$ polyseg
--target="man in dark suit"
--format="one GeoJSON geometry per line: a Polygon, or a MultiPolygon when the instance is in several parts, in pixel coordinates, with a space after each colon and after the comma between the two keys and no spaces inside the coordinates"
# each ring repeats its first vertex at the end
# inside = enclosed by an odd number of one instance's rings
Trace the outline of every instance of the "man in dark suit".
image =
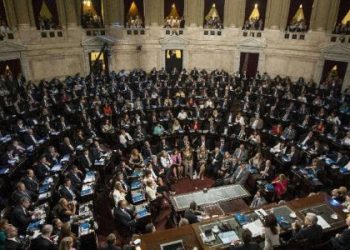
{"type": "Polygon", "coordinates": [[[212,176],[216,175],[217,173],[217,172],[221,166],[223,159],[223,155],[221,153],[219,148],[217,146],[214,150],[214,152],[212,154],[210,162],[208,169],[208,174],[212,176]]]}
{"type": "Polygon", "coordinates": [[[308,148],[309,147],[313,144],[314,140],[313,132],[311,131],[309,132],[308,133],[301,136],[298,142],[298,146],[299,145],[302,147],[304,147],[308,148]]]}
{"type": "Polygon", "coordinates": [[[233,155],[241,162],[245,162],[248,158],[248,152],[245,148],[244,144],[242,144],[238,147],[240,148],[236,148],[233,155]]]}
{"type": "Polygon", "coordinates": [[[94,160],[88,149],[85,149],[83,153],[83,155],[81,155],[80,160],[79,159],[81,165],[85,170],[89,170],[93,165],[94,164],[94,160]]]}
{"type": "Polygon", "coordinates": [[[50,239],[53,229],[52,225],[46,224],[47,225],[43,225],[41,231],[41,235],[31,241],[31,247],[30,249],[34,250],[38,249],[43,250],[56,250],[57,248],[52,240],[50,239]]]}
{"type": "Polygon", "coordinates": [[[60,188],[60,193],[61,197],[65,198],[69,201],[75,200],[77,195],[77,192],[75,191],[71,181],[69,178],[66,178],[64,181],[64,183],[61,189],[60,188]]]}
{"type": "Polygon", "coordinates": [[[241,163],[232,176],[226,178],[224,181],[225,184],[239,184],[244,186],[249,176],[250,172],[248,171],[247,164],[243,163],[241,163]]]}
{"type": "Polygon", "coordinates": [[[126,236],[130,236],[131,235],[136,231],[137,225],[137,220],[139,217],[138,215],[134,216],[132,212],[127,209],[128,204],[126,200],[121,200],[118,202],[118,206],[114,209],[114,214],[115,220],[118,226],[119,232],[124,232],[126,236]]]}
{"type": "Polygon", "coordinates": [[[232,246],[228,249],[231,250],[259,250],[261,249],[259,245],[255,242],[252,242],[252,234],[248,229],[244,229],[242,233],[242,242],[239,241],[235,242],[234,241],[234,246],[232,246]]]}
{"type": "Polygon", "coordinates": [[[292,223],[293,232],[293,236],[292,239],[297,240],[307,240],[311,243],[319,243],[322,238],[322,234],[323,230],[321,226],[317,224],[317,220],[318,220],[316,215],[312,213],[307,213],[304,220],[304,227],[302,228],[297,232],[298,227],[297,223],[292,223]]]}
{"type": "Polygon", "coordinates": [[[36,194],[38,192],[39,188],[39,182],[37,178],[36,178],[33,170],[28,168],[26,176],[23,178],[23,182],[27,190],[33,194],[33,193],[36,194]]]}
{"type": "Polygon", "coordinates": [[[36,176],[37,176],[39,180],[43,180],[49,173],[51,168],[51,163],[47,160],[45,155],[41,155],[43,156],[40,156],[39,162],[38,164],[34,166],[36,176]]]}
{"type": "Polygon", "coordinates": [[[189,209],[186,209],[184,213],[184,218],[188,220],[190,224],[196,223],[199,222],[198,215],[202,215],[205,213],[203,213],[197,209],[197,204],[195,202],[191,202],[190,205],[189,209]]]}
{"type": "Polygon", "coordinates": [[[16,190],[12,193],[12,200],[14,203],[18,203],[22,198],[26,198],[30,200],[32,199],[32,197],[31,193],[27,190],[25,184],[22,182],[18,182],[16,186],[16,190]]]}
{"type": "Polygon", "coordinates": [[[38,138],[34,135],[34,131],[32,129],[28,129],[26,133],[24,135],[24,145],[25,143],[26,147],[33,146],[34,146],[34,147],[38,145],[38,138]]]}
{"type": "Polygon", "coordinates": [[[30,211],[28,211],[28,209],[30,205],[30,201],[27,197],[22,197],[19,202],[19,203],[14,209],[12,212],[11,218],[11,222],[17,229],[18,227],[18,232],[20,235],[24,235],[29,224],[32,220],[32,215],[34,214],[30,211]]]}
{"type": "Polygon", "coordinates": [[[70,141],[69,137],[65,137],[63,140],[63,142],[60,146],[60,153],[63,155],[69,155],[74,154],[75,150],[74,146],[70,141]]]}
{"type": "Polygon", "coordinates": [[[18,233],[17,228],[10,224],[11,225],[8,225],[6,229],[6,233],[7,237],[5,243],[5,248],[3,249],[10,250],[22,250],[23,248],[23,244],[18,237],[18,233]]]}
{"type": "Polygon", "coordinates": [[[346,219],[346,223],[348,227],[341,233],[340,234],[336,234],[336,236],[331,239],[332,250],[346,250],[350,249],[350,216],[348,215],[346,219]]]}
{"type": "Polygon", "coordinates": [[[78,168],[76,165],[73,165],[71,168],[71,169],[67,175],[67,179],[68,177],[71,181],[73,187],[77,190],[79,190],[81,188],[82,182],[83,174],[78,168]]]}

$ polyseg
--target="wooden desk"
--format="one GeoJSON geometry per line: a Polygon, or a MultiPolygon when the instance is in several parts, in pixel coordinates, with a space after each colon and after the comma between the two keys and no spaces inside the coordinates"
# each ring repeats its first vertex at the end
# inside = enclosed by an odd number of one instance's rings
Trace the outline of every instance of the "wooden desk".
{"type": "Polygon", "coordinates": [[[178,240],[183,240],[183,243],[186,250],[188,249],[191,250],[197,246],[198,250],[202,249],[200,244],[191,225],[187,225],[180,228],[177,228],[160,231],[150,234],[143,235],[140,237],[141,241],[141,250],[160,250],[160,245],[166,243],[178,240]]]}
{"type": "MultiPolygon", "coordinates": [[[[199,231],[198,226],[211,223],[217,221],[227,220],[228,218],[232,218],[233,213],[237,212],[237,210],[226,211],[226,209],[223,209],[226,214],[232,214],[228,216],[212,219],[189,225],[183,227],[160,231],[153,234],[143,235],[141,237],[141,248],[149,250],[160,250],[159,245],[165,243],[181,239],[183,240],[186,249],[192,250],[195,245],[199,249],[209,249],[210,246],[203,243],[199,231]]],[[[304,209],[323,204],[327,205],[337,213],[341,222],[330,225],[332,227],[324,231],[327,234],[334,233],[346,227],[345,221],[346,215],[342,210],[341,204],[333,204],[331,198],[325,193],[320,193],[313,196],[293,200],[284,204],[297,213],[297,215],[300,219],[304,219],[304,215],[299,211],[304,209]]],[[[240,211],[244,214],[252,213],[255,210],[243,206],[240,211]]],[[[262,207],[267,210],[275,207],[279,207],[284,205],[277,205],[276,203],[272,203],[262,207]]],[[[228,204],[226,208],[230,207],[228,204]]]]}

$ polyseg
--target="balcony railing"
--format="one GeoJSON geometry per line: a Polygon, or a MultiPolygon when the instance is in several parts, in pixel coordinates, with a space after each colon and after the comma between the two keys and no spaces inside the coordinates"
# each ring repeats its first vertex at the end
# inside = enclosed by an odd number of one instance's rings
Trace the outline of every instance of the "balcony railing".
{"type": "Polygon", "coordinates": [[[244,37],[254,37],[258,38],[262,37],[262,30],[243,30],[242,35],[244,37]]]}
{"type": "Polygon", "coordinates": [[[330,37],[330,42],[335,43],[343,43],[350,44],[350,35],[344,34],[331,34],[330,37]]]}
{"type": "Polygon", "coordinates": [[[91,37],[98,36],[102,36],[106,35],[106,29],[102,28],[86,28],[85,31],[86,31],[86,35],[89,36],[93,36],[91,37]]]}
{"type": "Polygon", "coordinates": [[[207,36],[221,36],[222,34],[222,29],[210,29],[204,28],[204,35],[207,36]]]}
{"type": "Polygon", "coordinates": [[[292,32],[287,31],[284,33],[284,37],[285,39],[294,40],[305,40],[306,34],[305,32],[292,32]]]}
{"type": "Polygon", "coordinates": [[[145,29],[143,28],[126,28],[126,34],[129,35],[145,35],[145,29]]]}
{"type": "Polygon", "coordinates": [[[165,31],[165,35],[183,35],[184,33],[184,29],[182,28],[166,28],[164,29],[165,31]]]}
{"type": "Polygon", "coordinates": [[[0,33],[0,41],[8,40],[12,40],[15,39],[14,33],[11,31],[7,31],[3,33],[0,33]]]}
{"type": "Polygon", "coordinates": [[[41,37],[44,38],[62,38],[63,36],[63,31],[61,30],[40,30],[41,37]]]}

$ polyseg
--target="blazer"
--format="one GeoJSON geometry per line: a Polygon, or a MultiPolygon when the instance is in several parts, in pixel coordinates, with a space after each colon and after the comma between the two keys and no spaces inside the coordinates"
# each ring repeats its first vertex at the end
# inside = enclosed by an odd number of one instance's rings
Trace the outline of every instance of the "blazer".
{"type": "Polygon", "coordinates": [[[43,180],[50,171],[46,166],[40,163],[35,166],[34,167],[35,174],[38,178],[39,180],[43,180]]]}
{"type": "Polygon", "coordinates": [[[186,210],[185,210],[184,214],[184,218],[186,218],[189,222],[191,224],[199,222],[198,218],[194,212],[192,210],[188,209],[186,210]]]}
{"type": "Polygon", "coordinates": [[[41,236],[43,235],[39,235],[39,236],[31,241],[31,245],[30,249],[35,250],[35,249],[46,250],[56,250],[57,248],[52,241],[51,241],[41,236]]]}
{"type": "Polygon", "coordinates": [[[234,156],[238,158],[239,160],[243,162],[247,160],[248,158],[248,152],[245,148],[240,154],[241,149],[239,148],[237,148],[234,152],[234,156]]]}
{"type": "Polygon", "coordinates": [[[130,211],[126,210],[126,212],[122,211],[119,207],[115,207],[117,208],[114,208],[114,214],[117,224],[120,228],[120,230],[126,232],[126,234],[130,235],[135,231],[136,227],[136,221],[131,214],[130,211]]]}
{"type": "MultiPolygon", "coordinates": [[[[24,133],[24,139],[23,137],[24,143],[26,146],[27,147],[32,146],[36,146],[36,144],[32,138],[27,132],[25,135],[24,133]]],[[[34,136],[37,141],[39,140],[34,136]]]]}
{"type": "Polygon", "coordinates": [[[28,226],[31,221],[31,217],[28,212],[26,212],[24,211],[22,206],[18,205],[14,208],[14,209],[11,216],[11,223],[17,228],[20,235],[26,234],[25,233],[28,226]]]}
{"type": "Polygon", "coordinates": [[[333,248],[333,250],[346,250],[350,249],[350,228],[347,228],[341,233],[339,237],[334,237],[331,239],[331,243],[333,248]]]}
{"type": "Polygon", "coordinates": [[[16,242],[12,240],[7,239],[5,243],[5,249],[8,250],[22,250],[23,248],[23,244],[20,242],[16,242]]]}
{"type": "Polygon", "coordinates": [[[247,167],[240,173],[241,168],[239,166],[233,174],[231,178],[231,182],[235,183],[236,184],[245,185],[246,182],[248,178],[250,173],[247,168],[247,167]]]}
{"type": "Polygon", "coordinates": [[[259,245],[258,244],[254,242],[249,242],[251,243],[241,245],[239,246],[232,246],[228,249],[231,250],[259,250],[261,249],[259,245]]]}
{"type": "Polygon", "coordinates": [[[31,191],[32,192],[37,192],[39,188],[39,182],[36,177],[32,178],[32,179],[27,176],[23,179],[23,183],[25,184],[27,190],[31,191]]]}
{"type": "Polygon", "coordinates": [[[299,232],[294,235],[293,239],[300,240],[306,239],[310,241],[312,243],[317,243],[320,239],[321,241],[323,229],[322,228],[320,225],[316,224],[316,225],[309,226],[302,228],[299,232]]]}
{"type": "MultiPolygon", "coordinates": [[[[69,201],[75,200],[73,199],[77,197],[74,197],[68,189],[67,187],[63,186],[60,190],[60,195],[64,198],[65,198],[69,201]]],[[[72,190],[75,195],[76,195],[76,192],[72,186],[71,188],[71,192],[72,190]]]]}

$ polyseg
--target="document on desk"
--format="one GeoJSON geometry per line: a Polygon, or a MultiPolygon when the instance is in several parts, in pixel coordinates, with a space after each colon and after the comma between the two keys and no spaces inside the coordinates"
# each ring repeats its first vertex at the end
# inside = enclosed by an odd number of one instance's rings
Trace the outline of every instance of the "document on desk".
{"type": "Polygon", "coordinates": [[[226,231],[228,232],[219,233],[218,236],[222,242],[224,244],[228,244],[232,242],[240,240],[235,231],[226,231]]]}
{"type": "Polygon", "coordinates": [[[319,215],[317,215],[317,224],[321,226],[323,230],[324,229],[327,229],[331,227],[323,217],[319,215]]]}
{"type": "Polygon", "coordinates": [[[262,223],[259,219],[244,225],[243,228],[243,229],[247,229],[252,233],[252,237],[256,237],[262,235],[263,233],[264,228],[262,223]]]}

